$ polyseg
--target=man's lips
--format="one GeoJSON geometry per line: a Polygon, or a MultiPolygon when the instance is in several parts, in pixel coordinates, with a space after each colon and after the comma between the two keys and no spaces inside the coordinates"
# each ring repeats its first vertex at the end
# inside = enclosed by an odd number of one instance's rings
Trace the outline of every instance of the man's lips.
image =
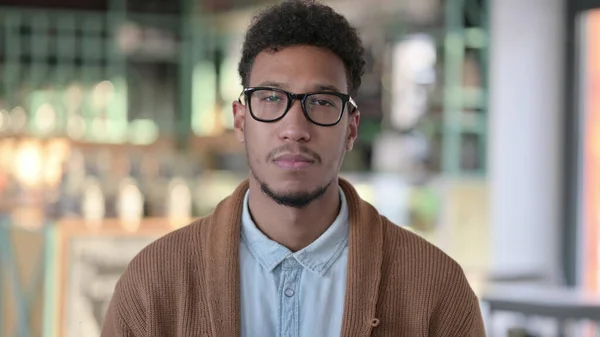
{"type": "Polygon", "coordinates": [[[303,169],[308,167],[315,163],[315,160],[303,155],[297,154],[286,154],[277,157],[273,160],[276,165],[281,168],[286,169],[303,169]]]}

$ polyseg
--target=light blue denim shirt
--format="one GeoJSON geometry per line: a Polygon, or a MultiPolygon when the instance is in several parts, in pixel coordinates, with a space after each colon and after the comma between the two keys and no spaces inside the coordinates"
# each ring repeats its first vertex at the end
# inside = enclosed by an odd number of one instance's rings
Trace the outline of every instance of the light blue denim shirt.
{"type": "Polygon", "coordinates": [[[346,284],[349,227],[347,202],[344,194],[340,188],[341,209],[339,214],[331,226],[314,242],[300,251],[293,253],[287,248],[265,236],[256,226],[251,218],[248,206],[248,191],[245,196],[242,216],[240,254],[241,286],[241,321],[242,337],[295,337],[340,336],[341,330],[346,284]]]}

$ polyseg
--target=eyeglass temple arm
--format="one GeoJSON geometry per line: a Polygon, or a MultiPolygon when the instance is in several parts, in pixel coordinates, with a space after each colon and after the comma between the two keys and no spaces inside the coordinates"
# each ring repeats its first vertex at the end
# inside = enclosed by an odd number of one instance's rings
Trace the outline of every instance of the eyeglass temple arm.
{"type": "Polygon", "coordinates": [[[357,110],[358,108],[358,107],[356,103],[351,96],[350,98],[349,96],[349,102],[352,106],[352,110],[349,112],[353,112],[357,110]]]}

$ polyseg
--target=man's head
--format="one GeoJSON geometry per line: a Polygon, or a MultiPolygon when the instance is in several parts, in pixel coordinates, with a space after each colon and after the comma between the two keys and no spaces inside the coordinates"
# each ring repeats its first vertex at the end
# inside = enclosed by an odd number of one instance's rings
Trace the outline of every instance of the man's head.
{"type": "Polygon", "coordinates": [[[268,9],[257,16],[246,34],[239,71],[245,89],[239,102],[234,102],[235,128],[238,139],[245,143],[251,174],[250,179],[258,183],[264,193],[282,205],[301,208],[322,196],[336,180],[346,151],[351,150],[358,131],[359,113],[352,98],[358,90],[364,70],[363,47],[357,32],[342,16],[334,12],[331,8],[313,1],[288,1],[268,9]]]}

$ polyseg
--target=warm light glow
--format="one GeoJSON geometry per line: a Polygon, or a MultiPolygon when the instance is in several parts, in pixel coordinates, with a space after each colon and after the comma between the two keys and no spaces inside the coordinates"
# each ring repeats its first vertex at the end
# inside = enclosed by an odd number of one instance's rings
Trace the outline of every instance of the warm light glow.
{"type": "Polygon", "coordinates": [[[52,139],[46,144],[45,151],[46,161],[44,165],[43,176],[44,174],[44,180],[47,185],[54,187],[58,185],[62,177],[63,171],[63,165],[66,161],[70,153],[70,149],[68,141],[61,139],[52,139]]]}
{"type": "Polygon", "coordinates": [[[33,141],[23,142],[17,151],[14,170],[14,174],[21,183],[30,186],[34,186],[40,183],[42,164],[42,157],[39,144],[33,141]]]}
{"type": "Polygon", "coordinates": [[[46,146],[46,152],[54,154],[58,156],[63,160],[67,158],[69,154],[70,150],[70,145],[68,140],[64,139],[53,139],[49,141],[48,142],[46,146]]]}
{"type": "Polygon", "coordinates": [[[60,181],[62,174],[62,169],[61,162],[58,157],[53,156],[48,158],[45,162],[43,172],[42,170],[44,181],[48,186],[52,187],[56,187],[60,181]]]}
{"type": "Polygon", "coordinates": [[[0,143],[0,171],[8,172],[12,172],[14,163],[15,151],[15,140],[10,138],[8,139],[3,139],[0,143]]]}

